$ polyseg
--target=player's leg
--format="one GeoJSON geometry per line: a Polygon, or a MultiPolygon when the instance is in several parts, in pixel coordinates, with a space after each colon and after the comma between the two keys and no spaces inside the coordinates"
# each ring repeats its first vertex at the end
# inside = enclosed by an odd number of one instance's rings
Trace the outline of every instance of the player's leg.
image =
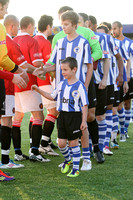
{"type": "MultiPolygon", "coordinates": [[[[51,101],[47,99],[42,96],[42,99],[43,105],[47,110],[47,117],[46,115],[43,127],[42,136],[41,144],[39,150],[42,153],[51,155],[58,156],[58,154],[52,150],[50,145],[49,144],[49,140],[50,142],[51,135],[53,131],[55,124],[58,113],[56,110],[56,103],[55,101],[51,101]]],[[[45,86],[40,86],[41,89],[46,92],[52,93],[53,91],[53,87],[50,85],[43,85],[45,86]]]]}
{"type": "Polygon", "coordinates": [[[113,151],[112,153],[109,147],[109,144],[111,136],[112,128],[113,124],[112,113],[112,109],[114,101],[114,85],[108,85],[107,88],[107,110],[105,114],[106,116],[107,131],[106,133],[104,147],[103,152],[107,155],[113,155],[113,151]]]}
{"type": "Polygon", "coordinates": [[[105,140],[107,125],[106,126],[105,114],[107,106],[106,107],[107,103],[107,90],[106,88],[101,90],[102,89],[97,88],[100,86],[97,84],[95,84],[96,92],[97,101],[96,110],[96,118],[98,123],[99,137],[99,147],[101,154],[103,162],[104,162],[103,149],[105,140]]]}

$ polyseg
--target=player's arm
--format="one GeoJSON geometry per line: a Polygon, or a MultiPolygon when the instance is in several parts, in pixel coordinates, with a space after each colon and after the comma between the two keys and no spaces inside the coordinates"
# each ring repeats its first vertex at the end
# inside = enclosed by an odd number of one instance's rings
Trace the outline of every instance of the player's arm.
{"type": "Polygon", "coordinates": [[[88,105],[84,105],[82,108],[82,122],[80,128],[82,131],[86,129],[87,127],[87,121],[88,109],[88,105]]]}
{"type": "Polygon", "coordinates": [[[110,59],[108,58],[104,58],[104,60],[103,58],[104,63],[103,67],[104,65],[103,70],[103,77],[100,83],[99,84],[99,89],[105,89],[107,85],[107,80],[109,71],[110,63],[110,59]]]}
{"type": "Polygon", "coordinates": [[[34,90],[39,93],[44,97],[50,100],[54,101],[54,100],[51,95],[51,94],[46,92],[42,90],[36,85],[32,85],[31,88],[33,90],[34,90]]]}
{"type": "Polygon", "coordinates": [[[129,58],[126,63],[126,68],[127,80],[129,83],[130,79],[130,73],[131,63],[129,58]]]}
{"type": "Polygon", "coordinates": [[[84,84],[86,88],[86,90],[88,90],[89,84],[92,77],[93,69],[93,65],[89,63],[87,65],[87,72],[86,77],[85,84],[84,84]]]}
{"type": "Polygon", "coordinates": [[[122,86],[123,82],[123,61],[121,56],[120,53],[117,53],[115,56],[117,60],[118,65],[119,73],[116,79],[116,82],[118,82],[118,87],[122,86]]]}

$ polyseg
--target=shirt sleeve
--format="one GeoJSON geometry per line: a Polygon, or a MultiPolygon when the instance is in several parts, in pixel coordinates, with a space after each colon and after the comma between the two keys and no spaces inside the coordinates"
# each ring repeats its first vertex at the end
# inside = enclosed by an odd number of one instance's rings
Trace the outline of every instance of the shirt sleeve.
{"type": "Polygon", "coordinates": [[[99,60],[102,56],[102,51],[98,40],[97,39],[97,38],[93,31],[90,31],[88,35],[88,41],[90,45],[92,54],[90,55],[93,57],[94,61],[99,60]]]}
{"type": "Polygon", "coordinates": [[[0,70],[0,79],[5,79],[11,81],[12,81],[12,80],[14,76],[12,73],[3,71],[0,70]]]}
{"type": "Polygon", "coordinates": [[[8,71],[13,71],[15,67],[15,63],[11,60],[7,54],[6,38],[6,32],[4,27],[1,23],[0,26],[0,66],[4,69],[8,71]]]}
{"type": "Polygon", "coordinates": [[[81,105],[82,107],[86,105],[89,105],[88,97],[86,89],[84,85],[82,83],[79,88],[81,100],[81,105]]]}

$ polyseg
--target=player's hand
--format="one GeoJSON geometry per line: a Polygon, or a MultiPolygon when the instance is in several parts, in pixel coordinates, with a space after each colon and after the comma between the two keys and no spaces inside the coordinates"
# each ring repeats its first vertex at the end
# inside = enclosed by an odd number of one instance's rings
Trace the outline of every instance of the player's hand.
{"type": "Polygon", "coordinates": [[[29,82],[29,78],[27,73],[27,69],[23,69],[23,70],[24,71],[19,74],[25,81],[27,84],[29,82]]]}
{"type": "Polygon", "coordinates": [[[31,90],[33,91],[33,90],[37,91],[38,90],[38,86],[34,84],[34,85],[31,86],[31,90]]]}
{"type": "Polygon", "coordinates": [[[44,76],[45,76],[46,72],[44,66],[42,64],[41,67],[35,69],[32,74],[35,76],[39,76],[37,77],[41,76],[39,77],[44,76]]]}
{"type": "Polygon", "coordinates": [[[123,87],[123,91],[125,95],[128,91],[129,87],[127,82],[124,82],[123,87]]]}
{"type": "Polygon", "coordinates": [[[25,81],[21,76],[23,72],[20,74],[14,74],[14,76],[12,80],[13,83],[17,85],[20,89],[22,88],[26,88],[27,87],[27,83],[25,81]]]}
{"type": "Polygon", "coordinates": [[[123,74],[119,74],[116,79],[116,85],[118,83],[117,87],[118,87],[122,86],[123,82],[123,74]]]}
{"type": "Polygon", "coordinates": [[[87,128],[87,123],[83,121],[82,122],[80,126],[80,130],[83,131],[87,128]]]}
{"type": "Polygon", "coordinates": [[[107,81],[104,79],[103,78],[99,84],[99,87],[97,88],[101,89],[105,89],[107,85],[107,81]]]}

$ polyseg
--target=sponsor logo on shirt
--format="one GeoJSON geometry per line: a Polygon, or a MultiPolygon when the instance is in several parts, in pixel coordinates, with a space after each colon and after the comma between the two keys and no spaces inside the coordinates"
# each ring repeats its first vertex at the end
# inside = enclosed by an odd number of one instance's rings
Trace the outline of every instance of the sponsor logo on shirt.
{"type": "Polygon", "coordinates": [[[98,37],[95,36],[91,37],[91,40],[97,40],[97,38],[98,37]]]}
{"type": "Polygon", "coordinates": [[[24,59],[24,56],[22,55],[16,59],[18,60],[16,61],[20,61],[24,59]]]}
{"type": "Polygon", "coordinates": [[[81,52],[80,46],[79,48],[78,46],[74,48],[74,52],[77,54],[81,52]]]}
{"type": "Polygon", "coordinates": [[[6,44],[6,40],[2,40],[4,41],[0,41],[0,45],[6,44]]]}
{"type": "Polygon", "coordinates": [[[109,52],[107,51],[103,51],[103,54],[109,54],[109,52]]]}
{"type": "Polygon", "coordinates": [[[61,98],[61,102],[64,103],[70,104],[74,105],[75,101],[70,99],[66,99],[64,96],[62,100],[61,98]]]}
{"type": "Polygon", "coordinates": [[[36,53],[32,56],[37,57],[42,57],[42,53],[36,53]]]}

